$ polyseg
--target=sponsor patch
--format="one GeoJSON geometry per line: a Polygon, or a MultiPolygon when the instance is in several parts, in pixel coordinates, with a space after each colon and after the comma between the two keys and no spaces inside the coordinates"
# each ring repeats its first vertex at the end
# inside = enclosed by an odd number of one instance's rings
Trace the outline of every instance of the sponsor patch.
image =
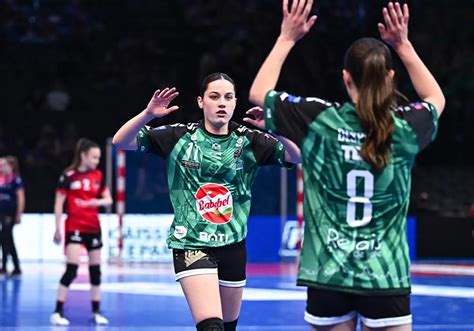
{"type": "Polygon", "coordinates": [[[184,238],[187,234],[187,228],[183,226],[176,226],[173,234],[175,238],[180,239],[184,238]]]}
{"type": "Polygon", "coordinates": [[[225,186],[213,183],[209,183],[201,186],[195,193],[196,204],[196,208],[201,217],[210,223],[217,224],[223,224],[228,223],[231,219],[233,211],[233,202],[231,193],[225,186]]]}
{"type": "Polygon", "coordinates": [[[200,163],[198,162],[186,160],[181,160],[181,165],[186,168],[196,170],[200,169],[200,163]]]}

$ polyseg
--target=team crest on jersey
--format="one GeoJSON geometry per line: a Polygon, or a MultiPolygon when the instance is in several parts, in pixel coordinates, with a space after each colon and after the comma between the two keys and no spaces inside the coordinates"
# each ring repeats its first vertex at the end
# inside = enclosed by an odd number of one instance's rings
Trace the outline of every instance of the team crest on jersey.
{"type": "Polygon", "coordinates": [[[223,224],[228,223],[231,219],[233,211],[233,202],[231,193],[225,186],[213,183],[209,183],[201,186],[195,193],[196,207],[199,214],[207,221],[214,224],[223,224]]]}
{"type": "Polygon", "coordinates": [[[70,189],[73,190],[80,190],[81,188],[81,183],[78,179],[77,181],[73,181],[70,186],[70,189]]]}

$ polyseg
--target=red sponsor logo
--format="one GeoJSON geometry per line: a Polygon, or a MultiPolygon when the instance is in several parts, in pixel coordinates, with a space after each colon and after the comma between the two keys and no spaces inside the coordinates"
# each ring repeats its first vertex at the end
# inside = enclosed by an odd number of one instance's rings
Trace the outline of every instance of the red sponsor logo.
{"type": "Polygon", "coordinates": [[[203,185],[197,190],[195,195],[196,203],[196,207],[200,215],[207,221],[214,224],[225,224],[231,220],[233,209],[233,204],[231,192],[224,186],[217,184],[211,183],[203,185]]]}

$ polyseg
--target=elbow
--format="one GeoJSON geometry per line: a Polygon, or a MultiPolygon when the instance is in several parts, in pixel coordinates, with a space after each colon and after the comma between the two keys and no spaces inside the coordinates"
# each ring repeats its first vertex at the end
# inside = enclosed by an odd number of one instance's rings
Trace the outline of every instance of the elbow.
{"type": "Polygon", "coordinates": [[[116,133],[112,139],[112,144],[118,149],[124,149],[125,147],[125,145],[122,139],[119,138],[117,134],[116,133]]]}
{"type": "Polygon", "coordinates": [[[265,93],[264,93],[253,86],[252,87],[249,92],[249,101],[253,104],[258,106],[263,107],[264,101],[265,93]]]}
{"type": "Polygon", "coordinates": [[[119,148],[120,146],[119,137],[118,139],[117,134],[115,134],[112,139],[112,143],[115,147],[119,148]]]}
{"type": "Polygon", "coordinates": [[[441,94],[440,101],[440,111],[443,111],[445,107],[446,103],[446,100],[444,94],[441,94]]]}

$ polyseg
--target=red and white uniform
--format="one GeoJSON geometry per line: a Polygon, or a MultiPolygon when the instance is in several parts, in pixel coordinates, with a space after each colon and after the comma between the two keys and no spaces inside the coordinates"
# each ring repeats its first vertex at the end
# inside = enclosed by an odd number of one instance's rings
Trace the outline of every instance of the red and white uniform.
{"type": "Polygon", "coordinates": [[[68,216],[65,223],[65,232],[69,233],[77,231],[81,233],[100,233],[100,226],[97,207],[83,207],[77,204],[77,200],[89,200],[99,198],[102,194],[105,188],[103,181],[103,176],[100,170],[95,169],[84,172],[80,172],[75,170],[69,170],[62,174],[59,180],[56,191],[66,194],[66,211],[68,216]]]}

